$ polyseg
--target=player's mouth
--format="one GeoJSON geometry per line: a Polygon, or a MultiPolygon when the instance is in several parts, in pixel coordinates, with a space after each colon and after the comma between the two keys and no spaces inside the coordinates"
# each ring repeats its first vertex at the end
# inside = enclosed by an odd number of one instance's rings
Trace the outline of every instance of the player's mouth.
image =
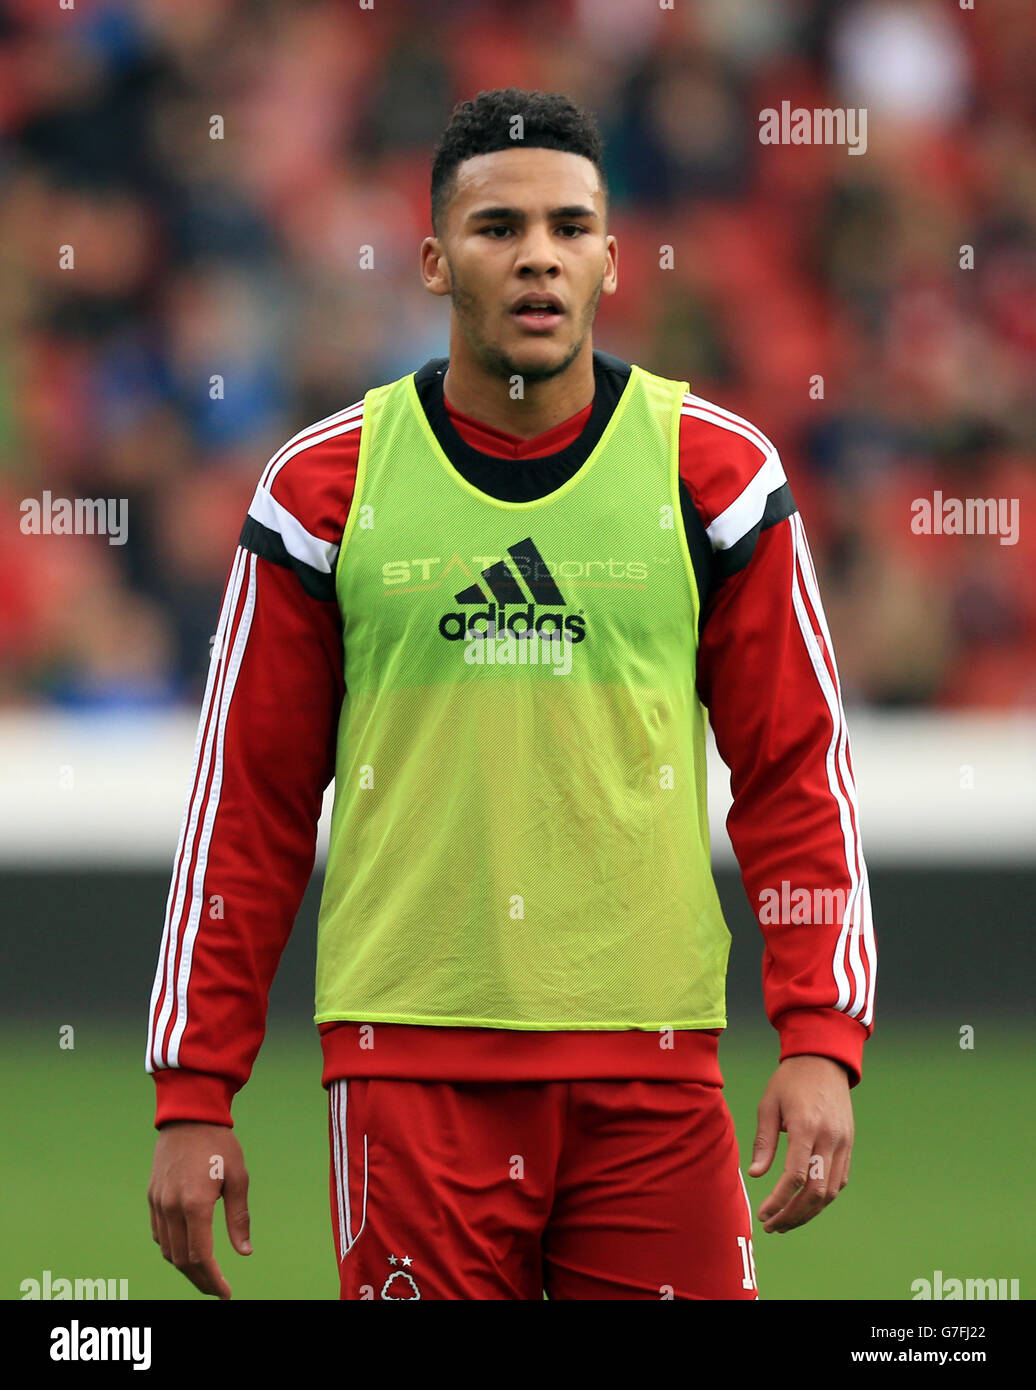
{"type": "Polygon", "coordinates": [[[531,332],[549,332],[556,328],[560,323],[565,311],[559,298],[552,294],[544,294],[528,293],[520,298],[511,308],[511,315],[519,321],[523,328],[531,332]]]}

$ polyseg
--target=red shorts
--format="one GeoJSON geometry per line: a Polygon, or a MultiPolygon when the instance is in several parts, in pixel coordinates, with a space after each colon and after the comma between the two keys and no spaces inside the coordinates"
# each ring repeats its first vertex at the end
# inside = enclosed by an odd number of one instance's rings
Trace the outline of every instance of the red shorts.
{"type": "Polygon", "coordinates": [[[342,1299],[543,1300],[659,1299],[756,1300],[757,1294],[751,1238],[751,1212],[739,1164],[734,1126],[720,1087],[695,1082],[595,1080],[507,1083],[443,1083],[374,1078],[335,1081],[329,1085],[330,1199],[342,1299]]]}

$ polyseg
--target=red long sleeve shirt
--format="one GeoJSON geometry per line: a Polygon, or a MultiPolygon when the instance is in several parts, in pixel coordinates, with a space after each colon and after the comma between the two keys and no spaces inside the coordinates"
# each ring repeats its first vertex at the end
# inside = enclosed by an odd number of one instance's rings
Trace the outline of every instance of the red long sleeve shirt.
{"type": "MultiPolygon", "coordinates": [[[[192,781],[174,865],[149,1020],[147,1065],[157,1087],[157,1126],[175,1119],[231,1124],[231,1099],[247,1080],[264,1035],[269,988],[311,874],[323,792],[334,776],[336,730],[343,693],[341,614],[332,591],[311,566],[292,563],[300,553],[330,573],[351,505],[362,426],[362,402],[302,432],[280,450],[263,473],[264,512],[291,544],[249,548],[247,523],[228,578],[198,731],[192,781]]],[[[780,1036],[780,1058],[807,1053],[832,1057],[859,1083],[863,1043],[872,1030],[876,956],[849,743],[834,658],[805,534],[773,445],[750,422],[689,394],[681,413],[679,466],[685,525],[714,559],[700,626],[697,687],[731,778],[733,802],[726,827],[764,938],[763,985],[766,1014],[780,1036]],[[816,900],[846,905],[827,922],[788,908],[792,885],[816,900]],[[781,884],[788,885],[781,912],[768,911],[781,884]]],[[[717,1030],[681,1030],[672,1049],[662,1050],[652,1032],[556,1032],[334,1023],[321,1026],[325,1081],[372,1075],[434,1080],[537,1080],[600,1077],[696,1080],[721,1085],[717,1030]]],[[[524,441],[461,415],[445,400],[448,417],[465,442],[485,455],[513,461],[549,457],[579,437],[593,405],[540,436],[524,441]]]]}

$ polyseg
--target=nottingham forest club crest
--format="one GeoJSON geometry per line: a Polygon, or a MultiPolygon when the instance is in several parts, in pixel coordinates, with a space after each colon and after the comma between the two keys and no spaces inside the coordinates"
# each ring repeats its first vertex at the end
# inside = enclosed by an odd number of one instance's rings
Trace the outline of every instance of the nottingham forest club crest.
{"type": "Polygon", "coordinates": [[[399,1301],[412,1301],[421,1299],[420,1290],[409,1269],[413,1262],[410,1256],[397,1257],[394,1253],[387,1257],[389,1266],[399,1266],[387,1278],[381,1290],[380,1298],[384,1300],[399,1301]]]}
{"type": "Polygon", "coordinates": [[[456,594],[455,602],[460,605],[482,605],[464,612],[449,612],[440,617],[439,632],[449,640],[512,636],[562,639],[575,645],[586,637],[584,617],[576,614],[564,614],[565,600],[540,553],[529,537],[507,549],[514,562],[514,569],[501,559],[481,572],[486,588],[476,583],[456,594]],[[524,582],[525,590],[519,583],[515,570],[524,582]]]}

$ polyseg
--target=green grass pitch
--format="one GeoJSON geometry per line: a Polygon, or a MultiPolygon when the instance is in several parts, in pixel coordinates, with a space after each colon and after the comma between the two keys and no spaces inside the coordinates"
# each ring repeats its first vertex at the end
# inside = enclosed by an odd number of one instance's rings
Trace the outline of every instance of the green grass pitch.
{"type": "MultiPolygon", "coordinates": [[[[909,1300],[911,1282],[941,1269],[945,1277],[1019,1278],[1021,1299],[1031,1298],[1035,1283],[1030,1210],[1033,1127],[1030,1108],[1029,1031],[1021,1024],[977,1025],[974,1050],[960,1050],[957,1023],[926,1020],[916,1025],[880,1024],[865,1050],[864,1082],[853,1093],[856,1135],[850,1183],[836,1202],[809,1224],[785,1235],[766,1235],[756,1223],[754,1248],[762,1299],[909,1300]]],[[[58,1025],[8,1023],[0,1033],[5,1109],[1,1132],[5,1239],[0,1246],[0,1297],[19,1300],[21,1280],[43,1276],[127,1279],[130,1299],[203,1299],[161,1255],[151,1239],[146,1196],[153,1145],[153,1083],[143,1070],[143,1028],[85,1023],[76,1028],[73,1050],[59,1048],[58,1025]]],[[[236,1129],[249,1167],[253,1255],[243,1260],[229,1247],[220,1204],[216,1214],[216,1253],[237,1299],[336,1299],[337,1285],[329,1215],[326,1103],[316,1031],[271,1029],[250,1082],[235,1104],[236,1129]]],[[[737,1125],[743,1170],[749,1163],[757,1101],[776,1063],[776,1034],[731,1028],[720,1047],[728,1101],[737,1125]]],[[[745,1179],[755,1211],[781,1171],[777,1163],[763,1179],[745,1179]]]]}

